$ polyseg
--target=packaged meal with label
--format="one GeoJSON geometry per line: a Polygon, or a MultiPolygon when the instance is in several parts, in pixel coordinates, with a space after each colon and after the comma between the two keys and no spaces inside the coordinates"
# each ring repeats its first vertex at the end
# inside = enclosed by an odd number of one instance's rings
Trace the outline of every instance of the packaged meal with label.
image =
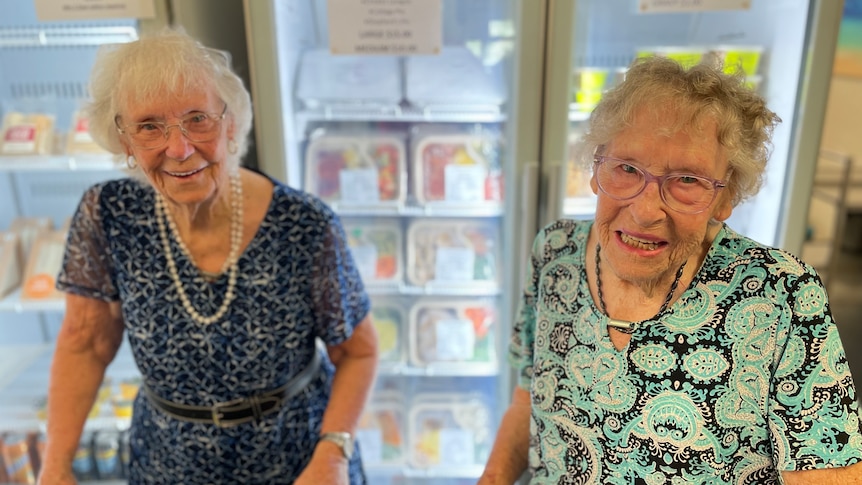
{"type": "Polygon", "coordinates": [[[108,153],[92,139],[89,130],[89,119],[84,111],[80,110],[73,114],[71,126],[67,137],[66,150],[66,154],[104,154],[108,153]]]}
{"type": "Polygon", "coordinates": [[[404,201],[406,195],[405,144],[403,136],[376,134],[357,134],[353,135],[319,132],[312,136],[307,148],[305,174],[307,190],[333,206],[336,210],[343,209],[378,207],[396,207],[404,201]]]}
{"type": "Polygon", "coordinates": [[[358,424],[356,436],[361,445],[364,463],[371,466],[392,465],[398,465],[403,464],[405,439],[405,408],[401,402],[387,399],[379,399],[375,396],[365,408],[358,424]]]}
{"type": "Polygon", "coordinates": [[[419,394],[411,407],[408,422],[408,435],[410,439],[409,460],[411,465],[418,468],[452,467],[468,467],[484,464],[489,454],[492,437],[490,410],[486,403],[469,396],[453,396],[451,400],[442,400],[439,396],[426,398],[419,394]]]}
{"type": "Polygon", "coordinates": [[[0,155],[47,155],[51,153],[53,139],[54,115],[32,113],[8,112],[4,118],[0,140],[0,155]]]}
{"type": "Polygon", "coordinates": [[[401,66],[398,56],[387,56],[334,55],[327,49],[312,49],[303,53],[297,76],[297,96],[308,108],[349,104],[398,106],[403,97],[401,66]]]}
{"type": "Polygon", "coordinates": [[[403,362],[405,345],[403,341],[407,326],[406,313],[402,307],[395,299],[376,296],[371,296],[371,312],[372,320],[378,336],[378,355],[381,366],[403,362]]]}
{"type": "Polygon", "coordinates": [[[356,219],[350,218],[343,221],[348,243],[355,263],[366,285],[397,283],[402,282],[403,270],[402,230],[398,220],[388,219],[356,219]]]}
{"type": "Polygon", "coordinates": [[[417,134],[414,153],[414,190],[417,201],[421,204],[439,204],[465,206],[501,206],[503,199],[503,178],[498,137],[485,132],[473,134],[463,133],[417,134]]]}
{"type": "Polygon", "coordinates": [[[436,219],[432,220],[416,219],[410,224],[407,236],[407,279],[413,285],[442,284],[449,286],[457,286],[461,285],[470,287],[487,286],[496,287],[499,283],[500,253],[500,242],[499,226],[496,219],[436,219]]]}
{"type": "Polygon", "coordinates": [[[23,282],[22,299],[35,300],[61,299],[64,294],[55,288],[56,277],[60,271],[64,254],[66,238],[66,233],[59,231],[47,231],[40,233],[29,256],[23,282]]]}
{"type": "Polygon", "coordinates": [[[432,366],[436,368],[452,365],[464,370],[466,364],[475,364],[496,365],[496,360],[494,332],[497,319],[494,301],[469,299],[459,301],[432,299],[418,301],[411,309],[409,341],[411,364],[419,366],[432,366]]]}

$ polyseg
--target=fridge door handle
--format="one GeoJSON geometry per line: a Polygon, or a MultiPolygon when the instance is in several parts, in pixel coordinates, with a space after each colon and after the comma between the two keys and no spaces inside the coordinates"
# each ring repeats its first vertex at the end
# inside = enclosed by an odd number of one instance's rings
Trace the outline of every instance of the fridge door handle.
{"type": "Polygon", "coordinates": [[[518,245],[520,257],[517,265],[518,271],[516,279],[520,295],[523,290],[522,286],[527,275],[527,266],[530,260],[530,254],[532,243],[538,229],[539,203],[539,161],[525,162],[521,171],[520,188],[519,214],[520,226],[518,245]]]}
{"type": "Polygon", "coordinates": [[[567,179],[567,170],[568,166],[567,162],[554,161],[546,164],[546,176],[544,180],[544,207],[542,225],[548,224],[561,218],[564,217],[564,207],[567,179]]]}

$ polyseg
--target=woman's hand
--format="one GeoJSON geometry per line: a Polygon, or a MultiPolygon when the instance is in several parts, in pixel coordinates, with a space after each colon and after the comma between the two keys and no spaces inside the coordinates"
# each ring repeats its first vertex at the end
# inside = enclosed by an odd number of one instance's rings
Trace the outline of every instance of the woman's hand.
{"type": "Polygon", "coordinates": [[[43,467],[38,477],[38,485],[77,485],[77,481],[71,469],[71,468],[62,469],[61,467],[51,467],[46,464],[43,467]]]}
{"type": "Polygon", "coordinates": [[[332,443],[323,441],[318,444],[309,463],[294,483],[294,485],[318,485],[322,484],[333,485],[349,485],[348,461],[343,455],[340,449],[332,443]]]}

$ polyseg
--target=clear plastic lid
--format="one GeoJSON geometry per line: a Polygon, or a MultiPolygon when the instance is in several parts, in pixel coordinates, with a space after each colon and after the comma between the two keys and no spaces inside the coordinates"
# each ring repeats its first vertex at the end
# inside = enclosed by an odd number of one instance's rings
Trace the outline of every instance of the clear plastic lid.
{"type": "Polygon", "coordinates": [[[297,95],[307,107],[314,108],[322,106],[348,104],[397,105],[403,98],[402,80],[400,62],[396,56],[367,56],[333,55],[326,49],[312,49],[303,54],[298,73],[297,88],[297,95]]]}
{"type": "Polygon", "coordinates": [[[414,161],[416,168],[414,175],[415,195],[420,204],[437,204],[467,206],[501,205],[503,200],[503,178],[498,140],[486,134],[449,133],[423,136],[415,146],[414,161]]]}
{"type": "Polygon", "coordinates": [[[362,447],[363,462],[369,465],[400,465],[404,462],[405,432],[405,409],[402,403],[394,400],[374,398],[365,408],[359,422],[356,432],[357,439],[362,447]]]}
{"type": "Polygon", "coordinates": [[[465,395],[451,395],[446,399],[439,395],[427,398],[420,395],[414,400],[408,420],[408,427],[410,443],[409,461],[412,466],[419,468],[446,467],[466,467],[484,464],[490,450],[492,436],[490,410],[482,400],[465,395]]]}
{"type": "Polygon", "coordinates": [[[337,209],[392,207],[403,203],[406,197],[405,144],[403,137],[394,135],[372,134],[336,134],[318,131],[312,138],[306,152],[306,189],[337,209]]]}
{"type": "Polygon", "coordinates": [[[465,364],[486,365],[496,363],[495,339],[494,335],[497,319],[497,311],[493,301],[471,300],[456,302],[435,299],[418,301],[412,308],[410,314],[410,357],[412,365],[423,366],[432,366],[438,368],[450,366],[463,370],[465,364]]]}
{"type": "Polygon", "coordinates": [[[364,282],[367,285],[400,283],[403,277],[403,255],[402,230],[400,224],[397,220],[385,219],[345,219],[343,223],[351,253],[364,282]]]}
{"type": "Polygon", "coordinates": [[[381,365],[390,364],[395,364],[403,362],[405,355],[404,336],[408,327],[406,313],[401,304],[393,299],[373,296],[371,312],[372,320],[378,335],[378,355],[381,365]]]}
{"type": "Polygon", "coordinates": [[[420,286],[430,284],[451,287],[473,287],[486,286],[495,287],[499,285],[500,251],[499,227],[496,220],[482,219],[439,219],[431,220],[417,219],[410,224],[407,237],[407,279],[412,284],[420,286]]]}
{"type": "Polygon", "coordinates": [[[440,105],[470,105],[499,106],[505,101],[506,95],[501,73],[485,67],[479,58],[466,48],[459,46],[447,46],[442,49],[438,56],[412,56],[406,58],[405,71],[405,91],[407,100],[416,106],[425,107],[440,105]]]}

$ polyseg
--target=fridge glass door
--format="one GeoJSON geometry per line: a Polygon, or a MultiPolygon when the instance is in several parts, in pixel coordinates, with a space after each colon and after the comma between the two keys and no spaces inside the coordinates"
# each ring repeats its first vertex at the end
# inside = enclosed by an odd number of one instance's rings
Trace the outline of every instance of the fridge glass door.
{"type": "MultiPolygon", "coordinates": [[[[284,166],[260,165],[324,201],[340,215],[353,255],[372,300],[372,317],[379,336],[380,366],[375,390],[360,423],[357,437],[370,483],[475,483],[487,459],[505,400],[500,397],[507,384],[502,341],[507,339],[509,316],[502,297],[511,291],[506,268],[514,170],[511,108],[514,51],[517,41],[516,3],[511,0],[441,0],[441,43],[438,53],[415,55],[335,55],[330,50],[329,10],[339,2],[305,0],[273,3],[278,65],[277,97],[284,117],[257,118],[258,125],[271,122],[283,125],[284,166]]],[[[255,102],[267,103],[270,98],[259,92],[255,102]]],[[[252,17],[251,26],[265,19],[252,17]]]]}
{"type": "Polygon", "coordinates": [[[756,197],[736,207],[728,223],[736,230],[766,244],[775,245],[780,241],[782,203],[795,154],[794,136],[803,71],[805,66],[810,5],[808,0],[728,2],[728,10],[706,10],[685,6],[686,2],[634,1],[630,0],[587,0],[574,2],[571,35],[571,60],[568,74],[570,82],[567,95],[569,131],[557,141],[566,144],[565,156],[568,160],[562,210],[567,217],[590,218],[595,210],[595,196],[590,187],[590,155],[577,152],[577,144],[589,121],[590,113],[604,92],[624,79],[627,67],[636,57],[654,55],[670,56],[688,66],[709,57],[721,59],[728,70],[741,68],[748,83],[766,97],[768,105],[784,120],[774,132],[774,146],[762,189],[756,197]],[[665,11],[661,5],[679,4],[673,11],[665,11]]]}

